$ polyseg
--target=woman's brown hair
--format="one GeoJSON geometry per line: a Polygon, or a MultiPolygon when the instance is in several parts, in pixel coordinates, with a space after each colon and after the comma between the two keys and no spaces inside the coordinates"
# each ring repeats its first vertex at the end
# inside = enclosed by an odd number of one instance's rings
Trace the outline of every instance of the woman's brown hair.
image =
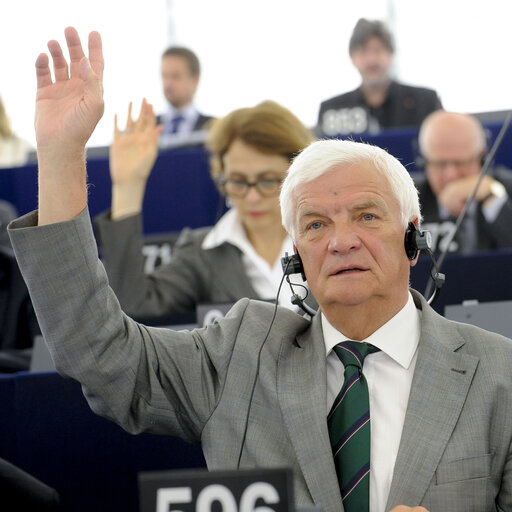
{"type": "Polygon", "coordinates": [[[313,138],[312,134],[294,114],[284,107],[273,101],[267,100],[253,107],[235,110],[223,118],[215,120],[211,126],[206,144],[211,153],[211,175],[216,182],[223,173],[223,158],[234,140],[239,139],[248,145],[263,153],[283,156],[291,161],[293,157],[312,142],[313,138]]]}

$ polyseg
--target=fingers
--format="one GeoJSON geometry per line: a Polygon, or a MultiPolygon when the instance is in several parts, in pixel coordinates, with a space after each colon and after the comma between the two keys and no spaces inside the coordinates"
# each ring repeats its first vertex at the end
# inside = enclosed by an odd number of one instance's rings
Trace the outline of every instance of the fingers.
{"type": "Polygon", "coordinates": [[[56,81],[67,80],[68,78],[68,65],[66,60],[63,54],[60,44],[54,40],[50,40],[47,45],[52,57],[54,70],[55,79],[56,81]]]}
{"type": "Polygon", "coordinates": [[[144,98],[141,107],[140,113],[137,122],[138,128],[139,126],[142,131],[148,128],[152,128],[156,126],[156,118],[154,114],[152,105],[144,98]]]}
{"type": "Polygon", "coordinates": [[[135,124],[132,118],[132,109],[133,105],[132,102],[130,102],[128,108],[128,114],[127,119],[125,132],[126,131],[128,132],[133,130],[135,124]]]}
{"type": "Polygon", "coordinates": [[[37,88],[42,88],[47,86],[51,84],[52,80],[49,65],[49,59],[46,54],[42,53],[38,57],[35,64],[36,68],[36,72],[37,88]]]}
{"type": "MultiPolygon", "coordinates": [[[[104,64],[103,58],[101,37],[98,32],[91,32],[89,35],[89,62],[85,63],[82,61],[85,56],[78,33],[72,26],[65,29],[65,36],[70,58],[70,69],[61,47],[57,41],[53,40],[48,42],[48,48],[52,58],[54,71],[55,81],[61,81],[76,77],[86,79],[90,76],[91,69],[99,79],[100,85],[102,80],[104,64]]],[[[36,75],[38,88],[50,85],[52,82],[48,56],[44,54],[40,54],[36,61],[36,75]]]]}
{"type": "Polygon", "coordinates": [[[120,134],[120,131],[118,125],[118,118],[117,114],[115,114],[114,119],[114,140],[118,138],[120,134]]]}
{"type": "Polygon", "coordinates": [[[122,136],[124,134],[141,134],[145,133],[149,134],[152,128],[155,136],[158,137],[163,128],[162,126],[157,126],[156,119],[152,105],[148,103],[146,99],[143,99],[139,113],[139,114],[134,121],[132,114],[133,106],[132,102],[129,103],[126,125],[124,132],[119,129],[118,124],[118,117],[116,113],[114,123],[114,138],[122,136]]]}
{"type": "Polygon", "coordinates": [[[82,59],[85,55],[82,48],[80,39],[78,33],[74,27],[67,27],[65,30],[65,36],[68,49],[70,57],[70,74],[71,78],[80,77],[80,63],[82,59]]]}
{"type": "Polygon", "coordinates": [[[89,34],[88,44],[89,54],[89,59],[93,70],[100,80],[101,81],[103,77],[104,64],[104,60],[102,50],[102,42],[101,37],[99,33],[94,31],[89,34]]]}

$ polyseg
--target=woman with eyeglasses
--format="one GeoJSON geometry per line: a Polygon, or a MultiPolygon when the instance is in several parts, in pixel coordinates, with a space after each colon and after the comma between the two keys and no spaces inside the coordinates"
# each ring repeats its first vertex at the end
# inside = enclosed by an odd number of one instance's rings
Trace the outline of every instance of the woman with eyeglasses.
{"type": "MultiPolygon", "coordinates": [[[[144,99],[138,120],[132,122],[130,105],[126,131],[118,130],[116,117],[114,140],[110,152],[110,167],[113,186],[111,211],[96,217],[96,230],[109,280],[124,310],[133,317],[153,317],[193,311],[199,303],[231,303],[243,297],[275,300],[282,275],[280,259],[286,252],[293,253],[292,242],[282,226],[279,202],[280,186],[292,158],[312,141],[311,132],[288,110],[272,101],[266,101],[254,107],[235,110],[224,118],[215,120],[210,129],[207,146],[211,154],[211,175],[231,207],[212,228],[184,229],[174,247],[171,262],[159,267],[150,274],[144,274],[143,245],[141,213],[146,182],[157,155],[159,133],[152,107],[144,99]]],[[[291,308],[290,290],[283,285],[278,303],[291,308]]]]}

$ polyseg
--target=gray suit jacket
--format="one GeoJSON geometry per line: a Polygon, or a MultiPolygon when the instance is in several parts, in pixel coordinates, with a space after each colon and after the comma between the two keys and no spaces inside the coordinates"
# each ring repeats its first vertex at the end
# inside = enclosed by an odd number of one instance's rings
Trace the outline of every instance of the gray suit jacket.
{"type": "MultiPolygon", "coordinates": [[[[71,222],[31,228],[37,220],[31,214],[11,223],[11,238],[44,334],[59,371],[81,382],[92,410],[115,421],[132,433],[147,432],[179,436],[202,445],[209,468],[236,468],[245,423],[249,415],[247,437],[240,466],[292,467],[297,504],[321,504],[326,512],[343,511],[326,425],[326,359],[319,316],[310,321],[280,307],[272,324],[273,305],[243,298],[227,316],[216,324],[188,333],[142,326],[124,315],[108,283],[103,266],[99,262],[87,210],[71,222]],[[258,368],[258,352],[265,339],[254,396],[250,390],[258,368]]],[[[386,510],[398,504],[423,505],[433,512],[512,511],[512,345],[510,340],[468,325],[455,323],[438,316],[415,291],[415,303],[422,313],[422,328],[414,377],[386,510]]]]}

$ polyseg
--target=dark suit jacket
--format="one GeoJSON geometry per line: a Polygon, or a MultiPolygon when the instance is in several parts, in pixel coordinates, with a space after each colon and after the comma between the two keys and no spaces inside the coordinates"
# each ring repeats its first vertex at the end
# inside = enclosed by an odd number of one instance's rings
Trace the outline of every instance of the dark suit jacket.
{"type": "MultiPolygon", "coordinates": [[[[476,245],[472,250],[485,250],[507,248],[512,247],[512,172],[504,168],[498,168],[489,173],[504,185],[507,190],[509,197],[495,221],[491,223],[487,222],[482,212],[480,204],[478,204],[474,221],[476,225],[476,245]]],[[[436,198],[424,174],[417,174],[414,178],[418,190],[423,220],[423,227],[432,233],[436,251],[442,239],[450,233],[456,220],[455,218],[441,219],[439,212],[439,206],[436,198]]],[[[459,238],[455,236],[456,244],[459,238]]]]}
{"type": "MultiPolygon", "coordinates": [[[[225,318],[205,328],[190,332],[146,327],[124,315],[108,283],[103,266],[99,263],[87,209],[74,220],[38,227],[34,213],[11,223],[11,239],[29,288],[43,333],[59,372],[81,382],[92,410],[113,420],[132,433],[145,432],[179,436],[192,442],[201,442],[209,469],[236,469],[247,419],[248,431],[241,458],[241,467],[289,467],[293,470],[295,500],[298,505],[319,504],[327,512],[343,511],[327,428],[326,355],[319,314],[310,322],[285,308],[278,308],[275,318],[273,305],[242,298],[225,318]]],[[[503,512],[512,510],[512,340],[469,325],[452,322],[438,315],[417,292],[413,292],[416,307],[421,310],[421,330],[416,365],[386,510],[399,504],[422,505],[432,512],[503,512]]]]}
{"type": "Polygon", "coordinates": [[[207,124],[211,122],[214,118],[215,117],[206,115],[200,113],[196,123],[194,126],[194,130],[202,130],[208,128],[207,124]]]}
{"type": "Polygon", "coordinates": [[[340,135],[352,133],[377,132],[383,129],[411,126],[420,126],[425,117],[432,112],[443,107],[436,91],[431,89],[406,85],[393,81],[390,85],[386,99],[381,107],[375,108],[367,104],[360,87],[350,92],[329,99],[321,103],[317,125],[317,135],[326,136],[340,135]]]}

